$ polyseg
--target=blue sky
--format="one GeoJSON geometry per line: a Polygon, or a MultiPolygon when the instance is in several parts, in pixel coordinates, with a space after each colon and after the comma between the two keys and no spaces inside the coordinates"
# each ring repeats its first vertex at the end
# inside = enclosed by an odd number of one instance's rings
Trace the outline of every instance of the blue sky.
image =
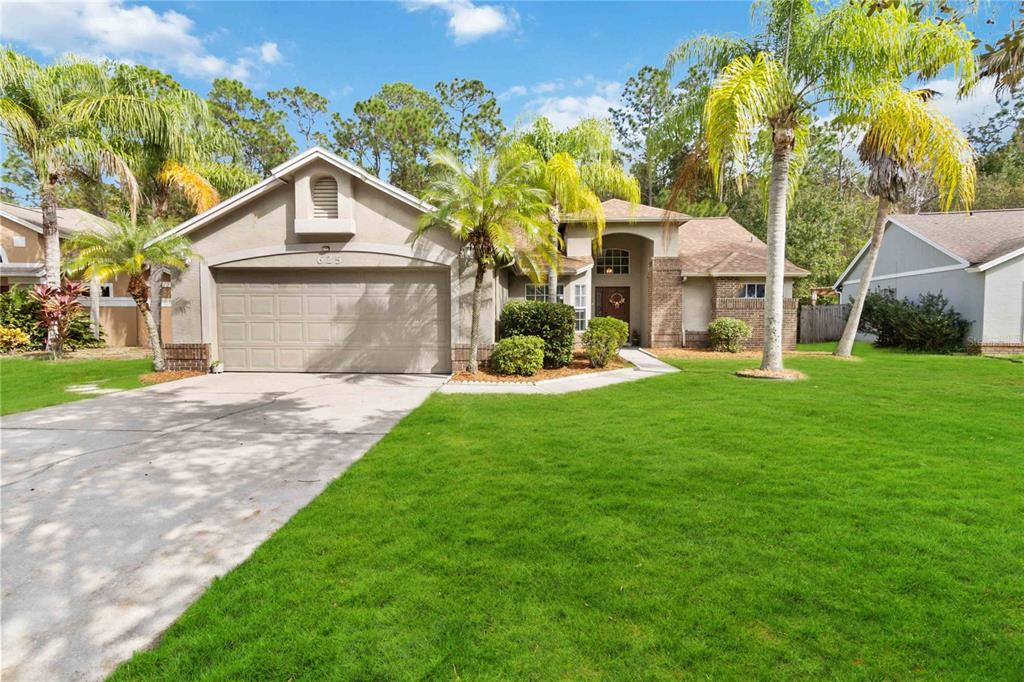
{"type": "MultiPolygon", "coordinates": [[[[558,125],[567,125],[585,115],[602,114],[618,101],[622,83],[643,64],[663,64],[666,53],[682,40],[700,33],[748,33],[751,6],[743,2],[480,2],[473,0],[417,0],[413,2],[121,2],[102,0],[95,2],[34,3],[29,6],[5,1],[0,8],[0,36],[44,62],[69,52],[141,62],[169,71],[187,86],[205,94],[213,77],[238,77],[258,92],[300,84],[329,96],[333,110],[349,115],[354,102],[372,95],[382,83],[402,80],[428,90],[438,81],[455,77],[478,78],[499,95],[506,123],[513,124],[540,113],[550,116],[558,125]]],[[[983,41],[1003,34],[1017,10],[1014,2],[990,2],[970,23],[983,41]]],[[[991,111],[992,88],[983,86],[972,100],[957,103],[949,96],[940,104],[962,126],[991,111]]],[[[935,86],[941,91],[950,89],[940,81],[935,86]]]]}

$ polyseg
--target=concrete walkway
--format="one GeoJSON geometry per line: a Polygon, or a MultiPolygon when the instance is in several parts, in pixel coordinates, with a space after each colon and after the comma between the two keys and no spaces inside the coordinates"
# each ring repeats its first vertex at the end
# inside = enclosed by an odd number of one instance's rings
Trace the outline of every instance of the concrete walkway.
{"type": "Polygon", "coordinates": [[[633,368],[606,371],[547,380],[532,383],[504,382],[480,383],[452,382],[446,383],[439,391],[443,393],[499,394],[560,394],[603,387],[679,371],[676,367],[667,364],[646,352],[635,348],[624,348],[619,352],[622,357],[633,364],[633,368]]]}
{"type": "Polygon", "coordinates": [[[2,511],[0,551],[2,678],[4,682],[101,679],[135,650],[148,645],[217,577],[234,567],[445,381],[441,376],[260,374],[227,374],[186,380],[3,417],[0,456],[2,511]]]}

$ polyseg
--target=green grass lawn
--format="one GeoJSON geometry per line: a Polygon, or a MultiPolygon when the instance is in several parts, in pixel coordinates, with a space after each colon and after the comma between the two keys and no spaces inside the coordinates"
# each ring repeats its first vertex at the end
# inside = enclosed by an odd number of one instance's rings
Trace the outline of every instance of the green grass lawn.
{"type": "Polygon", "coordinates": [[[912,355],[860,347],[861,362],[821,357],[790,357],[786,363],[810,376],[803,383],[736,379],[729,371],[752,365],[750,360],[685,360],[679,373],[563,397],[435,395],[233,572],[216,582],[168,631],[155,649],[138,654],[115,673],[115,680],[569,679],[1023,679],[1024,675],[1024,366],[986,358],[912,355]]]}
{"type": "Polygon", "coordinates": [[[132,360],[64,360],[56,362],[47,360],[5,357],[0,359],[0,415],[29,410],[94,397],[94,395],[66,392],[66,386],[94,383],[103,388],[127,389],[140,387],[139,375],[152,370],[152,361],[148,359],[132,360]]]}

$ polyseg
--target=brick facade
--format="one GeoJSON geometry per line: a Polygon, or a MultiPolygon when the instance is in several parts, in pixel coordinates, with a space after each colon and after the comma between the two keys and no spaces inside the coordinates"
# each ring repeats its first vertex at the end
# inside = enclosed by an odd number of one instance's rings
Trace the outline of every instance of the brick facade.
{"type": "MultiPolygon", "coordinates": [[[[467,367],[470,355],[470,349],[469,345],[459,345],[457,346],[452,346],[452,370],[456,372],[464,370],[467,367]]],[[[488,366],[490,357],[493,349],[493,345],[487,344],[481,344],[478,348],[478,362],[480,366],[488,366]]]]}
{"type": "MultiPolygon", "coordinates": [[[[762,348],[764,337],[764,299],[740,298],[742,284],[746,281],[738,278],[715,278],[711,317],[712,320],[722,317],[729,317],[742,320],[751,327],[752,334],[744,343],[745,348],[752,350],[762,348]]],[[[797,299],[785,298],[784,303],[783,336],[783,348],[789,350],[795,349],[797,343],[798,305],[797,299]]],[[[685,346],[691,348],[707,348],[709,344],[707,331],[687,331],[685,346]]]]}
{"type": "Polygon", "coordinates": [[[653,347],[677,347],[682,345],[683,303],[683,284],[681,278],[678,258],[661,258],[652,258],[648,279],[648,296],[646,316],[647,327],[650,331],[649,345],[653,347]]]}
{"type": "Polygon", "coordinates": [[[969,354],[992,355],[1014,355],[1024,353],[1024,343],[1008,342],[1003,343],[997,342],[975,342],[967,343],[967,350],[969,354]]]}
{"type": "Polygon", "coordinates": [[[164,348],[167,369],[173,371],[208,371],[210,367],[210,344],[166,344],[164,348]]]}
{"type": "MultiPolygon", "coordinates": [[[[762,347],[764,340],[764,299],[726,298],[714,298],[712,318],[729,317],[744,321],[751,327],[752,335],[743,343],[746,349],[757,349],[762,347]]],[[[784,316],[783,320],[782,341],[783,348],[787,350],[796,349],[799,300],[788,298],[783,301],[784,316]]]]}

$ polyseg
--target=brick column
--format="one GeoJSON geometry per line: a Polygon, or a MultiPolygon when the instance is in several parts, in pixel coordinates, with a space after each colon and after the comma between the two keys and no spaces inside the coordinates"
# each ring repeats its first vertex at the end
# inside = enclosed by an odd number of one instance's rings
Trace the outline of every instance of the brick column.
{"type": "Polygon", "coordinates": [[[649,274],[648,317],[648,327],[650,335],[650,346],[655,347],[679,347],[682,343],[682,324],[683,286],[678,258],[670,257],[652,258],[649,274]]]}

